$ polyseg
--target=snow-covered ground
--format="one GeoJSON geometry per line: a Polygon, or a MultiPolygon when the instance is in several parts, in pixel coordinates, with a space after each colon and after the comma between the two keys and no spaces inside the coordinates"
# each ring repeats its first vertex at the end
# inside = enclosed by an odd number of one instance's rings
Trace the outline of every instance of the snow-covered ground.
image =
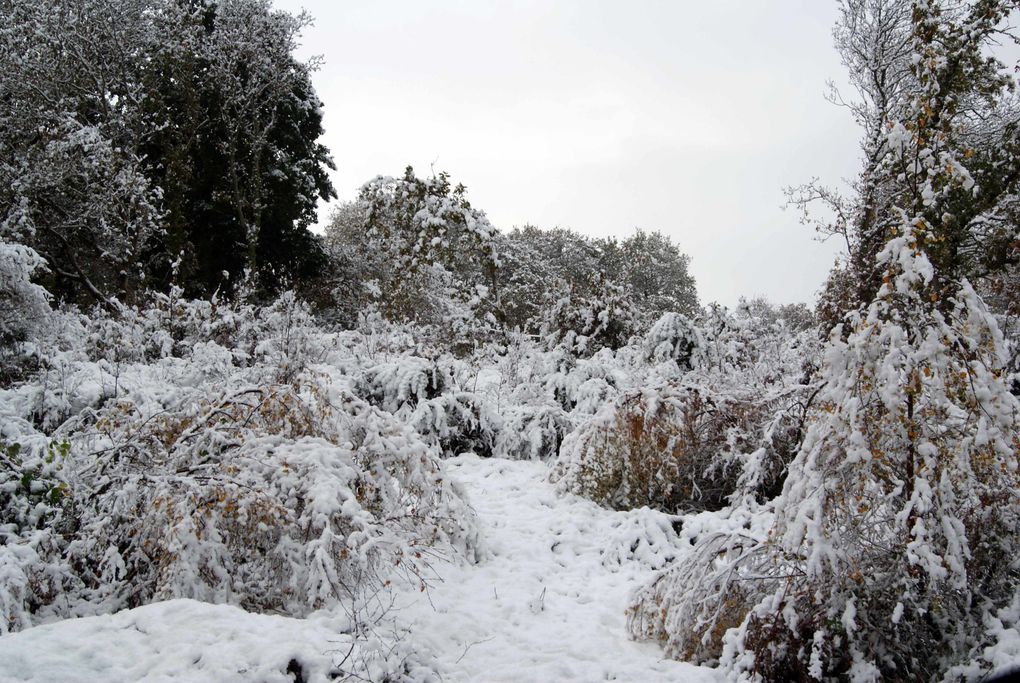
{"type": "MultiPolygon", "coordinates": [[[[629,641],[625,628],[627,597],[675,552],[667,516],[646,509],[621,513],[607,511],[582,498],[557,493],[544,463],[480,458],[466,454],[447,461],[448,475],[460,481],[479,516],[489,555],[477,565],[443,562],[435,567],[443,579],[424,593],[412,588],[398,590],[388,616],[398,630],[408,629],[418,650],[431,653],[444,681],[721,681],[713,670],[664,659],[657,645],[629,641]]],[[[176,600],[111,615],[53,623],[0,638],[0,681],[294,681],[286,670],[291,658],[302,662],[305,681],[326,680],[351,648],[342,632],[349,620],[343,615],[316,614],[305,620],[246,613],[236,608],[176,600]]]]}
{"type": "Polygon", "coordinates": [[[399,618],[440,658],[447,681],[710,681],[721,680],[713,670],[664,659],[658,645],[629,641],[625,631],[627,596],[653,573],[652,567],[673,551],[667,545],[667,516],[646,509],[622,513],[607,511],[582,498],[557,493],[548,480],[548,466],[541,462],[482,459],[471,454],[446,461],[451,474],[465,485],[472,506],[476,509],[491,556],[479,565],[440,567],[445,582],[406,603],[398,603],[399,618]],[[630,550],[640,537],[660,542],[650,546],[643,543],[630,550]]]}
{"type": "Polygon", "coordinates": [[[0,682],[27,681],[42,683],[126,683],[130,681],[196,683],[256,681],[260,683],[293,683],[294,677],[286,673],[291,658],[298,658],[315,680],[325,680],[341,642],[338,634],[347,620],[319,613],[308,619],[293,619],[280,616],[252,614],[228,605],[211,605],[189,600],[172,600],[104,616],[67,620],[0,637],[0,682]]]}

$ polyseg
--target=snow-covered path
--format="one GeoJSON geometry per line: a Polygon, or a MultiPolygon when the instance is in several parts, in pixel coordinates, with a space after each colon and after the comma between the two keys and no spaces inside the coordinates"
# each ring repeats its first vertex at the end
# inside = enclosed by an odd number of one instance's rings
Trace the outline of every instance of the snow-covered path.
{"type": "Polygon", "coordinates": [[[547,480],[549,468],[544,463],[490,459],[466,455],[447,461],[448,475],[462,482],[479,517],[482,533],[491,556],[476,566],[438,566],[444,580],[425,595],[409,591],[397,605],[398,620],[412,630],[417,640],[438,656],[447,681],[720,681],[715,671],[665,659],[657,645],[628,640],[625,628],[625,610],[629,594],[653,573],[652,567],[670,552],[663,527],[669,523],[663,515],[646,510],[616,514],[577,497],[559,495],[547,480]],[[652,540],[651,544],[635,542],[641,538],[652,540]]]}

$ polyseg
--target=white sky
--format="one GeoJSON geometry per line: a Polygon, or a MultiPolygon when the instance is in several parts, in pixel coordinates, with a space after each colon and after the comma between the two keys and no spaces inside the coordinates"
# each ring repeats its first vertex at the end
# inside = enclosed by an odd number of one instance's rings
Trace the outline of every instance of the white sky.
{"type": "Polygon", "coordinates": [[[376,175],[399,175],[409,163],[422,175],[443,169],[468,187],[468,199],[502,229],[525,224],[568,227],[589,235],[625,237],[637,227],[666,232],[690,255],[701,301],[734,305],[740,295],[764,295],[776,302],[813,301],[840,245],[819,243],[793,210],[783,210],[783,187],[816,177],[834,184],[857,173],[858,133],[846,111],[824,100],[826,79],[843,80],[843,69],[832,46],[831,27],[836,17],[836,3],[818,0],[678,0],[617,2],[530,0],[498,2],[435,0],[275,0],[276,6],[293,12],[305,8],[316,20],[304,34],[301,56],[321,55],[326,61],[313,80],[324,105],[325,142],[339,166],[332,179],[341,200],[354,198],[360,185],[376,175]]]}

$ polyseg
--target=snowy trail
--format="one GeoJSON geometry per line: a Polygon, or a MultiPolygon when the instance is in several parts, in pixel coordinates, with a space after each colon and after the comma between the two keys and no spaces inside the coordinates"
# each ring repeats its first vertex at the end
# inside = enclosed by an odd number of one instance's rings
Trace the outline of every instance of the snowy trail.
{"type": "Polygon", "coordinates": [[[639,559],[615,557],[629,555],[636,527],[654,536],[666,518],[648,510],[620,513],[608,511],[578,497],[558,495],[547,479],[549,466],[538,462],[481,459],[471,454],[445,461],[450,475],[463,484],[475,509],[491,557],[474,566],[443,565],[437,568],[444,580],[425,595],[408,591],[398,603],[397,619],[439,658],[447,681],[719,681],[722,677],[710,669],[664,659],[657,645],[630,641],[626,634],[624,613],[630,592],[654,572],[648,564],[667,548],[642,547],[639,559]]]}

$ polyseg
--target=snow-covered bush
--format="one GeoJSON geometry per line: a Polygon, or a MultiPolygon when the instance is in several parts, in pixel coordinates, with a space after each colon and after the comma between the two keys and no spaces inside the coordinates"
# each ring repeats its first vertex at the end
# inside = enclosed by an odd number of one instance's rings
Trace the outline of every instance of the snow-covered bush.
{"type": "Polygon", "coordinates": [[[471,452],[485,457],[493,455],[497,437],[502,427],[502,421],[492,410],[487,400],[481,395],[471,392],[451,390],[435,398],[420,402],[407,417],[407,421],[428,444],[437,446],[444,456],[454,456],[464,452],[471,452]]]}
{"type": "Polygon", "coordinates": [[[404,355],[365,369],[357,385],[358,392],[374,405],[392,414],[413,428],[427,444],[437,447],[446,457],[469,451],[484,456],[492,455],[496,438],[500,431],[500,421],[484,395],[460,389],[466,368],[464,364],[447,356],[436,361],[410,355],[404,355]]]}
{"type": "Polygon", "coordinates": [[[66,441],[48,442],[44,439],[30,439],[24,447],[19,441],[10,442],[0,441],[0,462],[3,466],[0,476],[0,517],[3,521],[3,533],[16,535],[32,529],[48,526],[61,511],[61,506],[67,494],[67,487],[59,474],[71,444],[66,441]]]}
{"type": "MultiPolygon", "coordinates": [[[[1011,2],[957,3],[921,0],[908,4],[850,6],[838,30],[844,54],[886,74],[886,63],[872,64],[871,45],[875,38],[899,42],[904,93],[888,108],[868,109],[886,96],[867,101],[869,160],[856,198],[845,207],[854,234],[843,233],[854,247],[851,271],[863,301],[830,336],[821,375],[825,383],[809,415],[807,433],[775,505],[775,523],[767,538],[752,546],[774,570],[746,580],[762,593],[740,624],[725,635],[722,661],[732,677],[759,680],[955,680],[961,675],[976,679],[1004,640],[1016,640],[1020,539],[1020,404],[1007,386],[1008,356],[998,323],[968,281],[988,230],[987,219],[1015,203],[1015,193],[999,169],[1016,163],[1016,151],[984,127],[1014,95],[1013,71],[988,53],[1007,28],[1011,2]],[[890,29],[872,20],[887,9],[900,18],[890,29]],[[990,117],[958,105],[963,101],[982,102],[990,117]],[[863,58],[857,47],[869,43],[863,58]]],[[[869,85],[862,90],[866,98],[876,93],[869,85]]]]}
{"type": "Polygon", "coordinates": [[[684,518],[681,541],[689,544],[689,550],[675,563],[662,572],[648,585],[636,592],[628,612],[628,629],[633,637],[659,641],[668,656],[700,664],[715,664],[723,652],[723,637],[729,628],[738,627],[763,593],[762,573],[775,572],[775,567],[769,566],[760,547],[772,523],[772,515],[765,510],[750,511],[738,508],[684,518]]]}
{"type": "Polygon", "coordinates": [[[168,295],[153,294],[150,307],[120,306],[115,312],[97,308],[84,315],[74,309],[53,311],[45,330],[32,346],[36,372],[7,396],[23,415],[47,433],[84,408],[94,408],[130,392],[148,395],[158,385],[160,393],[172,392],[175,383],[193,387],[241,373],[251,382],[286,382],[304,368],[331,353],[338,339],[321,332],[305,305],[288,292],[266,306],[211,300],[188,300],[177,298],[178,289],[168,295]],[[153,383],[152,372],[159,366],[163,379],[153,383]]]}
{"type": "Polygon", "coordinates": [[[45,260],[29,247],[0,239],[0,343],[5,347],[16,341],[21,341],[34,330],[43,324],[48,317],[49,311],[48,295],[42,287],[31,282],[31,278],[36,271],[46,268],[45,260]]]}
{"type": "MultiPolygon", "coordinates": [[[[762,508],[754,496],[735,496],[736,505],[710,518],[711,527],[685,519],[684,534],[694,543],[690,553],[637,594],[629,617],[632,635],[661,641],[670,655],[700,663],[721,662],[734,676],[758,680],[835,680],[842,677],[937,680],[945,676],[975,679],[990,666],[998,666],[1016,633],[1020,507],[1018,474],[1020,407],[1003,382],[1004,348],[996,321],[966,282],[943,313],[932,295],[932,271],[914,230],[909,227],[882,252],[889,271],[880,295],[843,341],[839,329],[832,334],[817,395],[809,404],[804,442],[791,464],[781,495],[762,508]]],[[[745,460],[738,493],[754,487],[760,450],[745,460]]],[[[796,430],[797,412],[773,424],[768,432],[796,430]]]]}
{"type": "Polygon", "coordinates": [[[5,528],[2,565],[18,569],[26,578],[22,596],[5,591],[3,621],[16,628],[28,625],[31,618],[100,612],[178,596],[237,604],[249,609],[300,615],[327,604],[355,605],[396,574],[420,583],[430,580],[429,558],[447,548],[472,556],[477,549],[471,511],[444,477],[434,451],[401,422],[334,387],[326,376],[304,373],[288,384],[231,387],[217,397],[194,395],[158,410],[158,404],[116,400],[97,411],[88,411],[63,428],[71,445],[60,472],[60,493],[73,499],[64,521],[74,533],[39,552],[37,539],[5,528]]]}
{"type": "Polygon", "coordinates": [[[548,460],[555,458],[565,437],[573,430],[574,425],[568,414],[557,404],[551,402],[540,405],[515,405],[504,413],[494,447],[493,455],[511,459],[535,459],[548,460]]]}
{"type": "Polygon", "coordinates": [[[543,363],[543,376],[538,378],[544,388],[544,393],[558,402],[566,411],[593,414],[617,395],[621,386],[626,386],[626,373],[611,350],[603,349],[588,358],[576,359],[561,347],[549,352],[546,360],[552,363],[543,363]]]}
{"type": "Polygon", "coordinates": [[[319,359],[322,351],[313,337],[319,336],[309,307],[291,291],[285,292],[264,307],[238,300],[223,300],[215,296],[207,300],[182,298],[182,289],[174,287],[167,293],[152,293],[144,306],[121,307],[114,313],[101,309],[93,310],[87,318],[85,351],[90,359],[138,363],[170,357],[189,358],[196,345],[213,343],[229,351],[239,368],[261,362],[278,368],[278,380],[283,381],[300,371],[308,363],[319,359]]]}
{"type": "Polygon", "coordinates": [[[643,345],[645,356],[649,361],[659,363],[670,361],[675,362],[680,370],[692,370],[697,362],[695,355],[706,346],[701,332],[691,319],[681,313],[666,313],[655,322],[643,338],[643,345]]]}
{"type": "Polygon", "coordinates": [[[612,518],[613,522],[606,537],[600,540],[602,565],[613,570],[624,567],[628,564],[634,562],[654,570],[660,570],[673,564],[677,558],[682,544],[678,537],[676,530],[682,517],[664,514],[647,508],[640,508],[615,514],[612,518]]]}
{"type": "Polygon", "coordinates": [[[10,243],[0,237],[0,367],[0,385],[8,383],[18,375],[21,364],[18,344],[37,336],[50,316],[49,296],[44,289],[31,281],[33,273],[46,268],[44,260],[31,248],[20,244],[10,243]]]}
{"type": "Polygon", "coordinates": [[[438,397],[444,390],[453,383],[449,366],[441,367],[439,363],[428,359],[414,356],[404,355],[389,361],[366,368],[359,384],[359,393],[375,406],[392,413],[396,413],[405,405],[413,407],[424,401],[438,397]]]}
{"type": "Polygon", "coordinates": [[[541,334],[550,344],[561,346],[580,357],[587,357],[603,348],[616,349],[626,344],[638,330],[640,313],[627,287],[592,273],[592,281],[584,291],[564,287],[553,302],[542,312],[541,334]]]}
{"type": "Polygon", "coordinates": [[[603,505],[619,509],[629,509],[646,505],[669,512],[720,508],[734,491],[740,470],[736,455],[754,451],[763,407],[750,400],[713,392],[703,387],[673,382],[626,392],[565,438],[554,475],[563,489],[586,496],[603,505]]]}
{"type": "MultiPolygon", "coordinates": [[[[640,340],[641,362],[652,364],[657,374],[663,377],[681,377],[690,372],[705,378],[713,385],[723,384],[751,388],[764,394],[773,393],[781,387],[812,383],[820,347],[817,335],[794,316],[785,316],[762,300],[742,302],[734,313],[714,304],[693,318],[677,314],[664,314],[640,340]]],[[[803,313],[798,306],[787,306],[795,312],[803,313]]]]}
{"type": "Polygon", "coordinates": [[[377,176],[362,186],[358,200],[337,210],[327,228],[327,240],[336,272],[334,298],[346,300],[337,304],[341,316],[349,319],[358,313],[347,299],[363,304],[374,303],[390,320],[409,321],[435,327],[438,334],[456,337],[461,326],[472,327],[468,319],[486,320],[492,311],[499,258],[496,251],[498,234],[485,215],[467,201],[465,186],[452,184],[447,173],[420,179],[409,166],[402,177],[377,176]]]}

